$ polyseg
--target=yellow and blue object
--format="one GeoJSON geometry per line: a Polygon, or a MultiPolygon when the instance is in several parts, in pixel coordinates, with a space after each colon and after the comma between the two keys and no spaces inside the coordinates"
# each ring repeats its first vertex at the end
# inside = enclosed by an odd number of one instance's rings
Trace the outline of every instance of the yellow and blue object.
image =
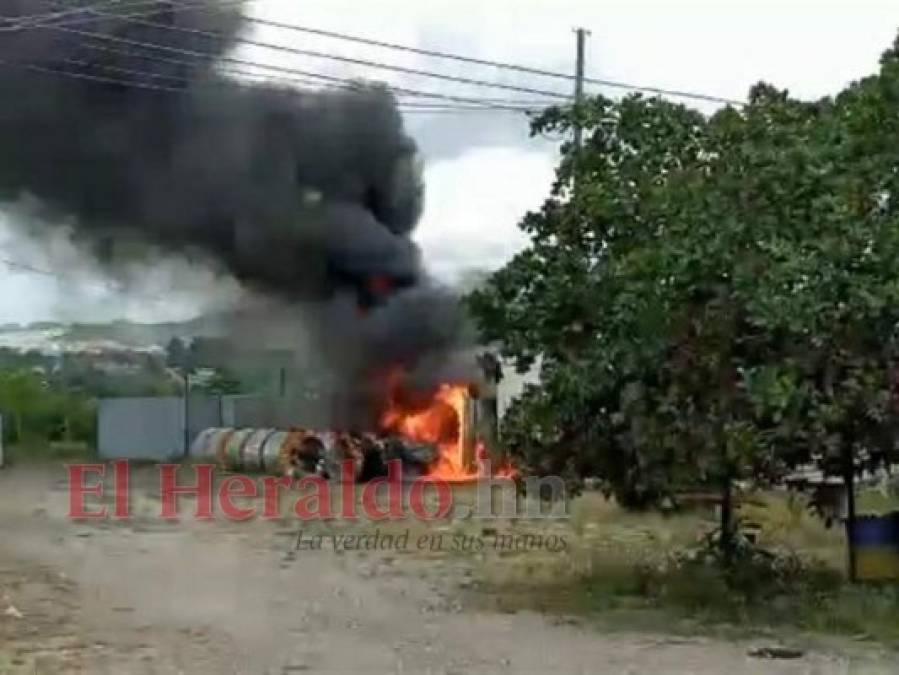
{"type": "Polygon", "coordinates": [[[881,516],[858,516],[850,536],[855,546],[855,576],[858,581],[899,581],[899,511],[881,516]]]}

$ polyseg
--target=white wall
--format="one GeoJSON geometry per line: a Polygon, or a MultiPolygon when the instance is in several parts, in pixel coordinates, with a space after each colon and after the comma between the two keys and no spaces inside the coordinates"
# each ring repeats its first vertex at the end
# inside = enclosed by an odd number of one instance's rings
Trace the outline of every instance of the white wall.
{"type": "Polygon", "coordinates": [[[518,374],[511,363],[504,361],[502,365],[503,369],[503,378],[497,387],[498,413],[501,420],[511,403],[523,390],[526,384],[539,382],[539,360],[526,374],[518,374]]]}

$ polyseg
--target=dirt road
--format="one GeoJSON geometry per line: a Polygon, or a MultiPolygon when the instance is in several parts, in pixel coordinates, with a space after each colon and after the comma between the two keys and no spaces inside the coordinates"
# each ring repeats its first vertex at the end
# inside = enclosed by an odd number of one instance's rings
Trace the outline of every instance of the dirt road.
{"type": "Polygon", "coordinates": [[[746,656],[751,644],[639,634],[604,634],[594,627],[528,613],[494,614],[468,608],[464,595],[465,573],[455,562],[430,563],[403,556],[373,556],[329,550],[293,552],[296,527],[260,521],[241,523],[183,521],[175,525],[156,520],[152,484],[138,485],[134,518],[128,523],[78,524],[66,520],[67,496],[62,468],[11,468],[0,471],[0,673],[187,673],[191,674],[332,672],[337,673],[729,673],[896,673],[896,664],[883,653],[856,654],[812,652],[797,660],[760,660],[746,656]]]}

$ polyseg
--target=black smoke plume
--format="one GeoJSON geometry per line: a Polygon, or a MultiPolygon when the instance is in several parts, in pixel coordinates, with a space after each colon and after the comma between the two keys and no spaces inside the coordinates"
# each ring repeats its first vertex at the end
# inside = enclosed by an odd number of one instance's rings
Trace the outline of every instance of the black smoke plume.
{"type": "Polygon", "coordinates": [[[411,235],[421,212],[423,193],[415,143],[406,135],[394,96],[382,86],[361,84],[351,90],[308,90],[236,80],[216,61],[233,47],[242,27],[239,8],[192,8],[161,0],[157,13],[134,20],[134,0],[117,5],[86,0],[79,5],[101,7],[104,14],[78,13],[41,25],[16,25],[16,18],[63,10],[80,4],[41,0],[3,0],[0,23],[0,201],[34,198],[52,215],[46,221],[74,220],[77,236],[90,246],[99,262],[114,266],[116,252],[137,241],[188,257],[193,251],[212,258],[254,292],[318,308],[311,316],[328,354],[354,371],[419,360],[450,349],[457,338],[458,308],[450,296],[427,280],[411,235]],[[175,31],[171,27],[215,33],[218,37],[175,31]],[[167,51],[140,45],[164,45],[167,51]],[[209,54],[204,59],[184,52],[209,54]]]}

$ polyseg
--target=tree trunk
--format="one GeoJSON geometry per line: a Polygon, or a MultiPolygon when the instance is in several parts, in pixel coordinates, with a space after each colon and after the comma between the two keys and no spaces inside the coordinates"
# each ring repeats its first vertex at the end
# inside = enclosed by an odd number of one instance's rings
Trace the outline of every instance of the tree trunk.
{"type": "Polygon", "coordinates": [[[855,583],[856,577],[855,522],[856,524],[854,481],[854,463],[851,448],[845,448],[843,455],[843,469],[844,487],[846,491],[847,507],[847,524],[846,528],[848,561],[848,575],[850,582],[855,583]]]}
{"type": "Polygon", "coordinates": [[[733,523],[732,480],[730,472],[726,471],[723,479],[720,512],[720,546],[724,564],[728,566],[732,563],[734,538],[733,523]]]}
{"type": "Polygon", "coordinates": [[[13,414],[13,419],[16,442],[18,443],[22,443],[23,432],[22,413],[19,411],[15,411],[13,414]]]}

